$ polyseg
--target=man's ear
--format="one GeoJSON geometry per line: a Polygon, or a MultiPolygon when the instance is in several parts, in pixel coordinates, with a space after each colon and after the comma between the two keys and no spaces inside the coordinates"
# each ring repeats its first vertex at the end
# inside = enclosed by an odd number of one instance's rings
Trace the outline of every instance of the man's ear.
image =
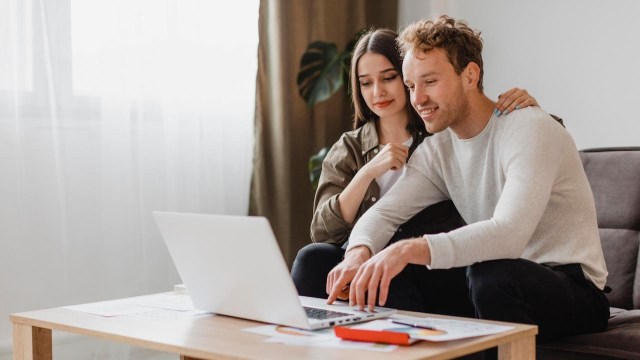
{"type": "Polygon", "coordinates": [[[477,85],[479,80],[480,73],[480,69],[478,65],[474,62],[469,62],[463,71],[462,75],[463,77],[463,83],[466,89],[477,89],[477,85]]]}

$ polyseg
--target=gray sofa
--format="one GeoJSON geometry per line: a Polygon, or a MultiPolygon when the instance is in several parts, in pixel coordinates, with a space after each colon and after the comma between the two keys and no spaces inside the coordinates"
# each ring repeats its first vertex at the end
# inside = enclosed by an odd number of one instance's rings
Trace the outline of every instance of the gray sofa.
{"type": "Polygon", "coordinates": [[[640,359],[640,265],[638,261],[640,238],[640,146],[630,148],[605,148],[584,150],[580,152],[585,170],[594,194],[602,244],[606,263],[609,273],[607,284],[612,290],[607,296],[611,305],[611,315],[607,331],[600,333],[575,336],[552,342],[539,343],[537,349],[538,359],[562,360],[583,359],[640,359]]]}

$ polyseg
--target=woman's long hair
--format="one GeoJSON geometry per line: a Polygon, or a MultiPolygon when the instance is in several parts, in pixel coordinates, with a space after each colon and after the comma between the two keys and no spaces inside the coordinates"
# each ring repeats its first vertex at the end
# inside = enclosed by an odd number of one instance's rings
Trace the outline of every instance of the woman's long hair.
{"type": "MultiPolygon", "coordinates": [[[[372,53],[379,54],[387,58],[402,78],[402,58],[396,43],[397,33],[389,29],[378,29],[376,30],[370,30],[360,37],[354,49],[351,61],[350,80],[352,100],[354,108],[354,129],[357,129],[369,121],[374,121],[378,120],[378,116],[368,107],[362,95],[358,78],[357,65],[361,57],[367,53],[372,53]]],[[[407,130],[414,139],[412,149],[416,147],[425,137],[429,135],[425,128],[423,121],[410,104],[409,91],[405,86],[405,92],[407,101],[406,106],[409,117],[407,126],[407,130]]]]}

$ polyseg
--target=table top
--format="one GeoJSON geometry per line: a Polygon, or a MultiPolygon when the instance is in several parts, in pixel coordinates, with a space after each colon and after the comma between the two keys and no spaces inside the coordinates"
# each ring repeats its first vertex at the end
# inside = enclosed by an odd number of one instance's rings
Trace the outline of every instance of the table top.
{"type": "MultiPolygon", "coordinates": [[[[241,330],[265,324],[258,322],[218,315],[201,317],[170,319],[124,316],[104,317],[65,308],[48,309],[14,314],[10,316],[13,323],[84,335],[192,357],[205,359],[221,357],[273,359],[292,358],[327,359],[352,359],[366,356],[369,359],[416,359],[420,358],[445,359],[460,356],[513,341],[537,335],[537,326],[487,321],[489,323],[513,326],[512,330],[498,334],[438,343],[434,342],[422,341],[410,346],[403,346],[389,353],[384,352],[303,346],[294,346],[265,342],[266,337],[241,330]]],[[[427,316],[449,318],[453,317],[401,311],[400,314],[423,317],[427,316]]]]}

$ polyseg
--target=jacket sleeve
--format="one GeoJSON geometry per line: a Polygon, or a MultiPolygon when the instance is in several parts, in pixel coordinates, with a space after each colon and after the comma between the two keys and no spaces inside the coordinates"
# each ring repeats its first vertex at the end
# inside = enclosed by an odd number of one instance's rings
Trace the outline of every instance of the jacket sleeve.
{"type": "Polygon", "coordinates": [[[341,138],[331,149],[324,160],[317,190],[314,201],[314,212],[311,224],[311,238],[313,242],[321,242],[341,245],[348,240],[352,226],[344,220],[340,210],[338,198],[339,194],[343,191],[356,174],[357,170],[357,165],[355,151],[341,138]]]}

